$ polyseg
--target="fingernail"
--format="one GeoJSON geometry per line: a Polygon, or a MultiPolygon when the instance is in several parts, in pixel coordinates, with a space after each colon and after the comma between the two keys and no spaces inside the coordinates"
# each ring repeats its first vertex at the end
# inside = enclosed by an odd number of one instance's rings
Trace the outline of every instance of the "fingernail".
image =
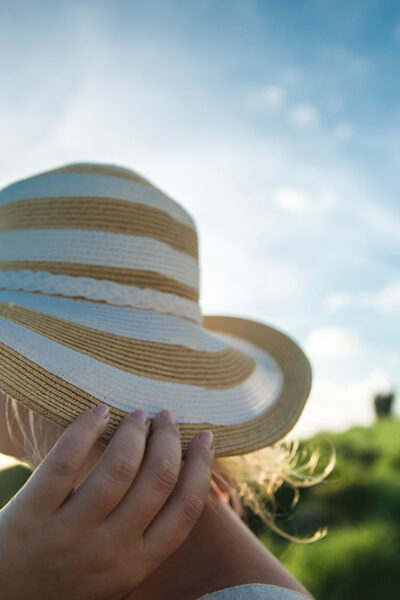
{"type": "Polygon", "coordinates": [[[208,430],[207,430],[199,432],[196,437],[199,442],[210,449],[214,448],[214,437],[212,432],[208,430]]]}
{"type": "Polygon", "coordinates": [[[93,412],[98,415],[105,418],[108,416],[109,412],[109,407],[105,405],[99,405],[95,407],[94,406],[93,412]]]}
{"type": "Polygon", "coordinates": [[[137,410],[132,413],[134,417],[138,419],[141,422],[147,424],[149,424],[149,419],[146,412],[140,409],[138,410],[137,410]]]}
{"type": "Polygon", "coordinates": [[[176,424],[176,420],[175,417],[171,411],[167,410],[164,410],[159,413],[162,418],[164,418],[173,424],[176,424]]]}

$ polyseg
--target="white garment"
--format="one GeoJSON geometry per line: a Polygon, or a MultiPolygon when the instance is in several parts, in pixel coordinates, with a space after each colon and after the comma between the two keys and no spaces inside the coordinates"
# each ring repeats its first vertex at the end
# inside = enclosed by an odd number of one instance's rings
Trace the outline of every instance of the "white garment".
{"type": "Polygon", "coordinates": [[[243,585],[235,586],[204,595],[197,600],[309,600],[309,598],[301,593],[278,586],[262,584],[245,584],[243,585]]]}

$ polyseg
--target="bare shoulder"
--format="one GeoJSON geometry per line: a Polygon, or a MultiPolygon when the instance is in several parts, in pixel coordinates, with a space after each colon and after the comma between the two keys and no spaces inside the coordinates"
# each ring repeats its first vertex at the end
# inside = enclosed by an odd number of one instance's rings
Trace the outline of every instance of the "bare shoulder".
{"type": "Polygon", "coordinates": [[[186,540],[168,559],[139,586],[123,600],[152,600],[159,597],[162,589],[162,600],[196,600],[206,595],[237,586],[258,583],[276,586],[297,592],[313,600],[311,595],[304,588],[257,538],[227,504],[220,499],[211,503],[207,503],[199,520],[186,540]]]}
{"type": "Polygon", "coordinates": [[[225,566],[235,570],[235,578],[240,579],[240,583],[260,583],[278,586],[292,590],[303,594],[312,600],[312,596],[301,584],[263,544],[258,539],[229,506],[225,505],[227,514],[227,518],[231,523],[231,534],[230,552],[225,553],[225,558],[228,564],[225,566]]]}

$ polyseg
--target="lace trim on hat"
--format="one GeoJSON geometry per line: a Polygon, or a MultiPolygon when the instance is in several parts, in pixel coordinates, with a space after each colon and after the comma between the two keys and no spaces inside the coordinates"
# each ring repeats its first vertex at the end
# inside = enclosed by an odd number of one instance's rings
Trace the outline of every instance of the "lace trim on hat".
{"type": "Polygon", "coordinates": [[[0,289],[32,291],[37,291],[50,295],[55,294],[65,296],[73,296],[82,297],[92,300],[102,300],[112,305],[125,306],[146,310],[153,310],[159,313],[172,315],[189,319],[199,324],[203,321],[199,305],[196,303],[169,293],[156,291],[148,288],[139,288],[129,285],[124,285],[104,280],[98,280],[86,277],[75,277],[67,275],[56,275],[45,272],[35,272],[27,270],[0,272],[0,289]]]}

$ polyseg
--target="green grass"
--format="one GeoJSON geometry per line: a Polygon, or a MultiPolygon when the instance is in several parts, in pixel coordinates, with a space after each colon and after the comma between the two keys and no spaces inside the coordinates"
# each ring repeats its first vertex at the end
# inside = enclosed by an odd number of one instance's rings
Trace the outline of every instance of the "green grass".
{"type": "MultiPolygon", "coordinates": [[[[337,453],[336,467],[327,480],[313,487],[302,490],[300,500],[290,519],[279,523],[286,531],[303,536],[312,534],[317,528],[328,526],[328,534],[324,539],[307,545],[288,542],[269,532],[258,533],[261,540],[312,593],[317,599],[332,600],[376,599],[394,600],[399,598],[400,582],[400,421],[383,420],[368,428],[355,428],[340,434],[319,434],[305,444],[328,449],[328,440],[334,445],[337,453]]],[[[278,497],[284,508],[287,494],[283,489],[278,497]]]]}
{"type": "Polygon", "coordinates": [[[316,598],[328,600],[351,599],[375,600],[379,598],[392,599],[399,598],[399,555],[400,550],[398,533],[389,523],[382,521],[372,521],[363,525],[338,527],[331,531],[326,538],[307,546],[291,546],[282,558],[284,565],[313,593],[316,598]]]}

